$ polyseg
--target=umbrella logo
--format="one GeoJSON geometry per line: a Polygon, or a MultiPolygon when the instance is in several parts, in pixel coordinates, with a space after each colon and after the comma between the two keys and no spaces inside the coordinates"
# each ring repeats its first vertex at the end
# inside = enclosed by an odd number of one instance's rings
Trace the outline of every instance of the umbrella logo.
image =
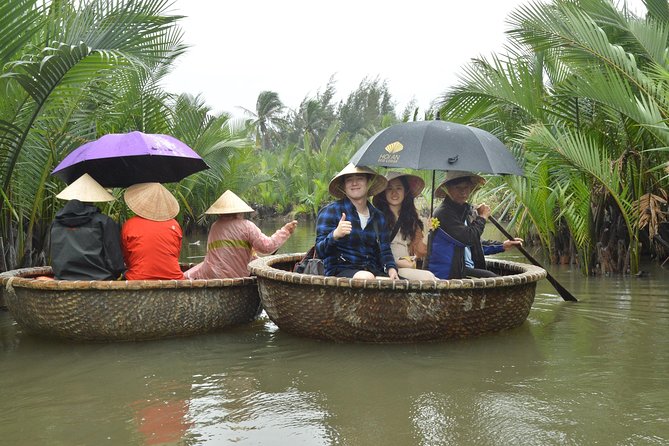
{"type": "Polygon", "coordinates": [[[388,144],[385,148],[385,150],[389,153],[395,153],[399,152],[403,150],[403,146],[399,141],[395,141],[395,142],[388,144]]]}
{"type": "Polygon", "coordinates": [[[402,151],[404,147],[399,141],[395,141],[385,146],[384,149],[387,153],[381,153],[378,158],[377,162],[382,163],[396,163],[399,161],[400,155],[397,153],[402,151]]]}

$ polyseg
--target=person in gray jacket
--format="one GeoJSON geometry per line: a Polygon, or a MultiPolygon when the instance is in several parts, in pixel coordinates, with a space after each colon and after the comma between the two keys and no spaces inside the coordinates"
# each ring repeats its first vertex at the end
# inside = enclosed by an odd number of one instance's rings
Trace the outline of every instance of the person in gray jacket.
{"type": "Polygon", "coordinates": [[[98,207],[85,203],[114,201],[114,197],[92,178],[87,173],[60,192],[56,198],[69,200],[57,214],[50,228],[50,245],[51,263],[55,278],[61,280],[117,280],[125,269],[120,240],[120,232],[118,224],[108,216],[101,213],[98,207]]]}

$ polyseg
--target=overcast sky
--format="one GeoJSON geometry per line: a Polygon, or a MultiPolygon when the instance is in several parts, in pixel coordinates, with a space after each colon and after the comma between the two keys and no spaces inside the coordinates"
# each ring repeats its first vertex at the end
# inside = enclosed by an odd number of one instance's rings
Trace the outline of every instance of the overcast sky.
{"type": "MultiPolygon", "coordinates": [[[[258,94],[264,90],[276,91],[284,104],[295,109],[303,99],[323,90],[332,75],[336,81],[337,99],[344,99],[365,78],[386,80],[399,112],[414,98],[422,110],[448,88],[456,84],[463,67],[470,59],[503,51],[508,14],[520,5],[528,4],[530,0],[455,0],[443,1],[343,0],[326,2],[319,0],[244,0],[231,2],[218,0],[175,0],[171,13],[188,16],[180,21],[188,51],[177,60],[175,70],[165,79],[164,86],[170,92],[200,94],[215,112],[226,111],[238,116],[243,113],[239,107],[254,109],[258,94]]],[[[629,0],[640,11],[641,0],[629,0]]]]}

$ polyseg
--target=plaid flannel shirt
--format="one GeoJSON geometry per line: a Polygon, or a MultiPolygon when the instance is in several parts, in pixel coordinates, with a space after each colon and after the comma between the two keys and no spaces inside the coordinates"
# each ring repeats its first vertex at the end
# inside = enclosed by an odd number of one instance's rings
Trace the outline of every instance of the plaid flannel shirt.
{"type": "Polygon", "coordinates": [[[338,271],[345,269],[352,269],[367,270],[376,274],[387,273],[390,268],[397,268],[390,248],[389,235],[383,214],[369,203],[370,218],[364,230],[361,227],[359,216],[353,204],[347,197],[330,204],[321,210],[318,216],[317,225],[316,248],[318,257],[324,260],[325,276],[336,275],[338,271]],[[350,234],[335,241],[332,233],[338,226],[342,213],[346,213],[346,219],[352,223],[352,230],[350,234]],[[378,235],[375,230],[375,225],[378,229],[378,235]]]}

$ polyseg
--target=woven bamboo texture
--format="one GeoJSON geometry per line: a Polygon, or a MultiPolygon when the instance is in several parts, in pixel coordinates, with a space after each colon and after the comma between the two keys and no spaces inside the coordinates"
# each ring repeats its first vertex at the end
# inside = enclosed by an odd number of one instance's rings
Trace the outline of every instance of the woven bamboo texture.
{"type": "Polygon", "coordinates": [[[487,260],[488,268],[504,276],[493,278],[427,281],[391,280],[364,280],[297,274],[288,271],[304,254],[284,254],[260,258],[250,263],[249,267],[252,274],[256,275],[262,304],[270,319],[282,330],[300,336],[342,342],[392,343],[426,341],[471,337],[517,327],[526,320],[535,297],[536,281],[546,277],[546,271],[532,265],[500,260],[487,260]]]}
{"type": "Polygon", "coordinates": [[[131,341],[186,336],[215,331],[231,326],[250,322],[255,319],[261,310],[255,277],[243,278],[204,280],[93,281],[36,280],[31,277],[53,274],[50,267],[37,267],[10,271],[0,274],[4,297],[9,311],[19,325],[32,333],[76,340],[95,341],[131,341]]]}

